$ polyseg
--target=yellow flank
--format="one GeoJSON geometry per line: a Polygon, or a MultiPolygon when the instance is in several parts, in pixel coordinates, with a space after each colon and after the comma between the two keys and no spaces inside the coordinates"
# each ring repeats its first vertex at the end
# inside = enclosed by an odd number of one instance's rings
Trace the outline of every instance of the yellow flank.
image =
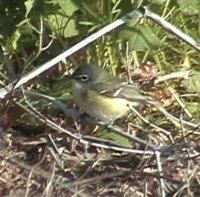
{"type": "Polygon", "coordinates": [[[91,90],[87,91],[87,94],[84,94],[74,95],[75,102],[87,113],[91,116],[103,121],[106,123],[110,123],[115,120],[128,114],[129,110],[128,104],[129,105],[130,103],[125,99],[121,98],[117,98],[109,97],[102,95],[99,94],[94,91],[89,91],[91,90]]]}

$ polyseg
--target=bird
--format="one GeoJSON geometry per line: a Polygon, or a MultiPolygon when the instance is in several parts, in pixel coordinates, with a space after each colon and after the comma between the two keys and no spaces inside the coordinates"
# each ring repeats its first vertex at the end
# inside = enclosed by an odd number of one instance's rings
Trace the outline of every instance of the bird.
{"type": "Polygon", "coordinates": [[[155,101],[142,93],[138,86],[129,83],[117,77],[110,74],[104,69],[96,65],[90,64],[82,64],[74,71],[70,77],[72,81],[72,95],[75,102],[86,114],[109,125],[113,123],[114,121],[127,115],[130,113],[130,107],[134,107],[134,108],[146,103],[151,104],[155,104],[155,101]]]}

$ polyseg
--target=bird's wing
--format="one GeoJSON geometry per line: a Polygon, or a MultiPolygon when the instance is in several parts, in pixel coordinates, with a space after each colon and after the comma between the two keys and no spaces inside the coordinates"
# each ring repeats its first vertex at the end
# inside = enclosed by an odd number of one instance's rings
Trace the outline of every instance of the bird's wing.
{"type": "Polygon", "coordinates": [[[139,87],[136,86],[132,84],[121,84],[121,87],[117,90],[115,92],[114,96],[118,97],[122,97],[127,99],[131,101],[146,102],[150,102],[148,101],[152,100],[145,95],[144,94],[139,88],[139,87]]]}
{"type": "Polygon", "coordinates": [[[153,103],[153,100],[144,95],[136,85],[128,84],[120,80],[116,79],[116,81],[110,81],[100,82],[95,84],[90,88],[102,95],[109,97],[113,97],[124,98],[130,101],[136,102],[142,102],[153,103]]]}
{"type": "MultiPolygon", "coordinates": [[[[114,78],[107,78],[100,81],[99,81],[92,85],[91,88],[92,90],[97,92],[102,95],[109,97],[115,97],[115,92],[121,87],[122,81],[120,79],[114,78]]],[[[118,97],[120,97],[119,95],[118,97]]]]}

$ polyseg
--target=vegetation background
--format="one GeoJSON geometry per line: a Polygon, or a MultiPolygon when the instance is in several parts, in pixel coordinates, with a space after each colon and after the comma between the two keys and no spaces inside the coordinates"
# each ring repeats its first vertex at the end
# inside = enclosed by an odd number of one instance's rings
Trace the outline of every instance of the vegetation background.
{"type": "MultiPolygon", "coordinates": [[[[199,182],[200,174],[198,154],[200,149],[199,128],[179,127],[170,122],[159,112],[154,109],[146,107],[140,109],[140,113],[147,119],[170,133],[170,137],[158,133],[146,123],[137,117],[131,117],[119,123],[123,129],[153,144],[166,145],[172,147],[167,156],[161,158],[163,170],[161,174],[158,169],[156,157],[109,151],[91,146],[87,147],[61,132],[56,132],[44,122],[39,121],[31,112],[35,110],[65,128],[73,128],[83,134],[111,140],[124,146],[139,149],[145,149],[141,145],[107,130],[92,126],[88,123],[76,123],[73,119],[64,115],[62,111],[49,102],[37,97],[27,97],[17,93],[0,101],[0,167],[0,196],[141,196],[200,196],[199,182]],[[164,194],[159,193],[161,175],[164,177],[166,188],[164,194]]],[[[200,69],[199,65],[200,59],[199,52],[150,20],[143,20],[137,23],[130,23],[112,31],[76,53],[27,84],[24,88],[33,90],[40,93],[58,98],[73,108],[73,103],[70,92],[70,82],[64,76],[72,72],[78,65],[88,62],[94,63],[109,70],[112,74],[127,79],[131,79],[138,84],[153,97],[161,102],[168,112],[176,117],[199,124],[200,112],[200,69]],[[186,78],[177,78],[154,85],[155,80],[162,76],[184,71],[190,71],[190,75],[186,78]]],[[[153,12],[161,16],[168,21],[196,40],[200,40],[200,2],[196,0],[126,0],[82,0],[9,0],[0,2],[0,84],[2,88],[11,82],[16,82],[24,75],[61,53],[99,29],[141,6],[146,6],[153,12]]]]}

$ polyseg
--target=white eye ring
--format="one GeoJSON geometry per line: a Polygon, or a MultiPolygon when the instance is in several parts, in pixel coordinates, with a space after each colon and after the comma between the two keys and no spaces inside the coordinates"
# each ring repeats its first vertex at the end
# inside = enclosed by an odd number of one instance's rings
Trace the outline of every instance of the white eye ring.
{"type": "Polygon", "coordinates": [[[80,80],[84,82],[87,81],[88,81],[89,78],[87,74],[82,74],[84,75],[80,75],[80,80]]]}

